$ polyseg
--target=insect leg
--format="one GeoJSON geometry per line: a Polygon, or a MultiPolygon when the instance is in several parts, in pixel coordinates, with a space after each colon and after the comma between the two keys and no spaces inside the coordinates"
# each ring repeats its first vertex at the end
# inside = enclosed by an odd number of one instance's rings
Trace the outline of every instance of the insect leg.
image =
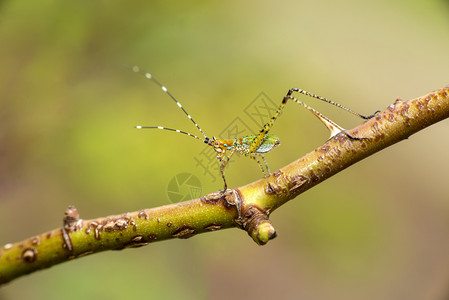
{"type": "Polygon", "coordinates": [[[256,161],[258,164],[263,174],[266,175],[270,174],[271,173],[268,166],[267,162],[264,156],[263,155],[259,155],[262,157],[265,164],[266,170],[264,168],[259,159],[258,159],[256,154],[245,154],[245,156],[250,158],[256,161]],[[267,173],[268,171],[268,174],[267,173]]]}
{"type": "Polygon", "coordinates": [[[253,140],[249,146],[248,152],[250,153],[254,153],[260,146],[263,142],[265,137],[282,111],[287,102],[288,99],[284,98],[279,107],[276,111],[275,113],[259,132],[253,140]]]}
{"type": "Polygon", "coordinates": [[[369,138],[362,138],[354,137],[348,134],[345,130],[345,129],[340,126],[311,107],[301,101],[290,95],[286,95],[284,99],[290,99],[297,103],[301,105],[310,111],[318,118],[322,121],[325,126],[329,129],[331,133],[330,138],[334,137],[336,135],[341,132],[342,132],[346,135],[351,139],[356,140],[366,140],[369,138]]]}
{"type": "Polygon", "coordinates": [[[355,115],[363,119],[369,119],[373,117],[378,113],[381,111],[376,111],[374,114],[367,116],[362,115],[340,104],[328,99],[312,93],[296,88],[293,88],[288,91],[287,96],[291,96],[293,92],[297,92],[304,95],[320,100],[333,105],[349,112],[350,113],[355,115]]]}
{"type": "Polygon", "coordinates": [[[226,182],[224,170],[228,162],[232,156],[234,152],[234,150],[231,150],[229,154],[223,160],[220,166],[220,172],[224,182],[224,188],[222,192],[223,193],[225,193],[227,189],[227,182],[226,182]]]}
{"type": "Polygon", "coordinates": [[[265,164],[266,169],[269,175],[270,173],[271,175],[271,172],[267,162],[264,155],[260,155],[262,158],[265,164]]]}

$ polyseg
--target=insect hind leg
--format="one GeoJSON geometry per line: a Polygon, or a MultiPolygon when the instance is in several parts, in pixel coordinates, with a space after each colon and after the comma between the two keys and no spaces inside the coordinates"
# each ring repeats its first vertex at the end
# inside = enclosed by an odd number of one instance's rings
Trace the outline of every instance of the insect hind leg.
{"type": "Polygon", "coordinates": [[[290,96],[295,92],[311,97],[330,104],[347,111],[348,112],[359,117],[363,119],[369,119],[373,117],[381,111],[377,110],[374,114],[367,116],[362,115],[340,104],[328,99],[312,93],[306,91],[301,89],[296,88],[292,88],[288,91],[286,96],[290,96]]]}
{"type": "Polygon", "coordinates": [[[267,162],[264,155],[260,155],[262,158],[264,162],[266,169],[268,173],[267,175],[271,174],[271,172],[267,162]]]}
{"type": "Polygon", "coordinates": [[[262,172],[265,176],[268,176],[271,172],[269,168],[268,164],[264,156],[260,154],[256,154],[250,153],[249,154],[245,154],[245,156],[250,158],[256,161],[258,164],[262,172]],[[257,157],[258,156],[262,157],[263,161],[265,165],[265,169],[264,167],[260,161],[257,157]]]}
{"type": "Polygon", "coordinates": [[[343,133],[351,139],[356,140],[366,140],[369,138],[362,138],[354,137],[347,133],[345,129],[333,121],[326,117],[316,110],[303,102],[292,96],[287,94],[284,99],[289,99],[301,105],[313,113],[317,118],[321,120],[324,125],[329,129],[331,134],[330,135],[329,139],[333,137],[341,132],[343,133]]]}

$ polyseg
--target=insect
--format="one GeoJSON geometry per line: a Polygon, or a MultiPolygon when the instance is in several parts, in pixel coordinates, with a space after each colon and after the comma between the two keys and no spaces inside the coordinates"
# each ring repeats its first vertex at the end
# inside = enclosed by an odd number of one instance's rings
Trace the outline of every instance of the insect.
{"type": "Polygon", "coordinates": [[[234,153],[238,153],[256,161],[265,175],[267,175],[271,173],[266,160],[264,154],[271,151],[280,144],[279,138],[274,135],[268,133],[272,127],[288,101],[291,100],[301,105],[318,117],[330,131],[330,138],[340,133],[344,134],[349,138],[353,140],[365,140],[369,138],[354,137],[349,134],[340,126],[311,107],[291,95],[297,93],[311,97],[320,100],[338,107],[363,119],[369,119],[378,113],[368,116],[362,115],[333,101],[306,91],[295,88],[288,90],[276,112],[257,134],[251,135],[230,140],[219,139],[215,137],[209,138],[182,105],[164,86],[149,73],[142,71],[139,67],[135,66],[131,69],[137,73],[141,73],[147,78],[151,80],[159,86],[178,106],[193,123],[201,133],[203,137],[198,136],[181,130],[158,126],[135,126],[139,129],[158,129],[171,131],[183,134],[199,140],[212,147],[219,162],[221,162],[220,171],[224,184],[223,194],[227,189],[227,184],[225,176],[225,168],[234,153]],[[264,164],[262,164],[259,158],[261,158],[264,164]]]}

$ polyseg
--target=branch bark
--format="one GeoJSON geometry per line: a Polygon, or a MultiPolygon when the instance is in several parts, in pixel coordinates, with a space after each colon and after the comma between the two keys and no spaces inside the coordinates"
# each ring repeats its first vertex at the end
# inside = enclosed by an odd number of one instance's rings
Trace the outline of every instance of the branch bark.
{"type": "Polygon", "coordinates": [[[342,133],[337,135],[310,153],[262,179],[241,187],[229,190],[225,194],[213,193],[193,200],[140,211],[90,220],[82,220],[73,206],[66,210],[62,227],[30,238],[20,242],[6,245],[0,249],[0,285],[26,274],[86,255],[107,250],[120,250],[126,248],[143,246],[156,241],[174,238],[188,238],[200,233],[235,227],[246,230],[256,243],[263,245],[276,236],[276,232],[268,217],[277,208],[312,187],[360,160],[393,144],[408,138],[412,134],[449,116],[449,85],[419,98],[404,102],[398,99],[383,112],[348,132],[352,136],[370,138],[366,140],[352,140],[342,133]]]}

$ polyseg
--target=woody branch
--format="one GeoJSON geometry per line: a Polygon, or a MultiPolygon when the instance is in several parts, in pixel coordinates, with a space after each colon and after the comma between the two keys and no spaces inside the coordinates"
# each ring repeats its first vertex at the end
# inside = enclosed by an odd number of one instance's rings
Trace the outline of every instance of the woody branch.
{"type": "Polygon", "coordinates": [[[235,227],[243,229],[259,244],[263,245],[277,235],[268,217],[278,207],[326,179],[372,154],[407,138],[416,132],[439,121],[449,117],[449,85],[419,98],[404,102],[398,99],[383,112],[348,132],[352,136],[370,138],[366,140],[352,140],[343,134],[339,134],[308,154],[275,172],[268,177],[232,190],[228,190],[225,194],[215,193],[206,195],[201,198],[188,201],[140,211],[90,220],[82,220],[73,206],[66,210],[62,227],[0,248],[0,285],[23,275],[86,255],[107,250],[117,250],[145,245],[158,241],[174,238],[188,238],[197,234],[235,227]]]}

